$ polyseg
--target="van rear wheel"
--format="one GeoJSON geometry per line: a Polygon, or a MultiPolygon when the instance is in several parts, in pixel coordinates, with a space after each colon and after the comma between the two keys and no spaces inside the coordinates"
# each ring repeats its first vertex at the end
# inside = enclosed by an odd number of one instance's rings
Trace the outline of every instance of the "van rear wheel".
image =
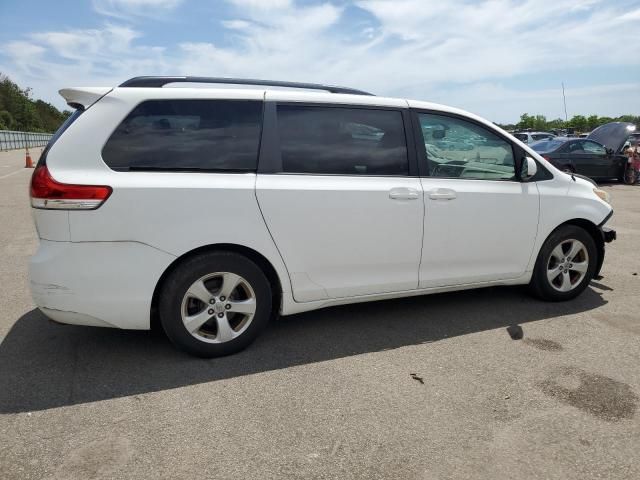
{"type": "Polygon", "coordinates": [[[537,297],[549,301],[563,301],[573,299],[585,290],[594,275],[597,264],[597,251],[595,243],[590,234],[582,228],[574,225],[565,225],[555,230],[545,242],[539,253],[530,284],[530,288],[537,297]]]}
{"type": "Polygon", "coordinates": [[[203,357],[216,357],[235,353],[247,347],[259,334],[269,321],[272,309],[272,296],[270,283],[260,268],[248,258],[234,252],[212,252],[193,257],[180,264],[167,278],[160,292],[159,313],[162,326],[170,340],[179,348],[193,355],[203,357]]]}

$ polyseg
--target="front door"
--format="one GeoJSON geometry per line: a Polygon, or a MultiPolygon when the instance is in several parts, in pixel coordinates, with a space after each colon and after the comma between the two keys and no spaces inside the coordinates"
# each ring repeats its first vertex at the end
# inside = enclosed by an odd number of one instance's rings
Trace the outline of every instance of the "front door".
{"type": "Polygon", "coordinates": [[[422,135],[424,147],[419,143],[419,161],[428,165],[428,175],[421,178],[423,184],[425,209],[423,251],[420,269],[420,288],[467,284],[516,278],[524,274],[531,258],[536,237],[539,211],[538,190],[535,182],[525,183],[518,181],[515,174],[514,150],[510,142],[484,125],[462,117],[426,112],[415,112],[416,135],[422,135]]]}
{"type": "Polygon", "coordinates": [[[256,188],[257,198],[265,220],[290,274],[295,300],[300,302],[417,289],[423,224],[423,202],[420,178],[409,176],[409,157],[405,125],[409,117],[398,109],[384,109],[302,104],[277,104],[277,119],[278,167],[271,173],[258,173],[256,188]]]}
{"type": "Polygon", "coordinates": [[[592,177],[607,178],[618,177],[618,163],[613,155],[608,155],[605,147],[591,140],[585,140],[582,147],[585,153],[584,162],[589,165],[592,177]]]}

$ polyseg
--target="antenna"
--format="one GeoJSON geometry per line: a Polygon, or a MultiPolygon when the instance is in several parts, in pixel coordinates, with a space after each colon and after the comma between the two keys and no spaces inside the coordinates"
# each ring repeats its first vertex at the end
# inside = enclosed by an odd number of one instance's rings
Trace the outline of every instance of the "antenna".
{"type": "Polygon", "coordinates": [[[562,90],[564,106],[565,118],[565,122],[568,122],[567,108],[566,105],[566,99],[564,86],[564,82],[562,82],[562,90]]]}

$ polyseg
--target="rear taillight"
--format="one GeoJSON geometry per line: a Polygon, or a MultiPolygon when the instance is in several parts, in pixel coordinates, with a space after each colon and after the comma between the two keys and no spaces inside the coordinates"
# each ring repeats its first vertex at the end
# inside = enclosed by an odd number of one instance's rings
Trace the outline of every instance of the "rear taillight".
{"type": "Polygon", "coordinates": [[[53,179],[45,163],[40,165],[34,170],[31,181],[31,186],[30,190],[32,207],[42,209],[75,210],[92,210],[97,208],[105,202],[112,192],[112,188],[108,186],[82,185],[68,184],[60,183],[53,179]]]}

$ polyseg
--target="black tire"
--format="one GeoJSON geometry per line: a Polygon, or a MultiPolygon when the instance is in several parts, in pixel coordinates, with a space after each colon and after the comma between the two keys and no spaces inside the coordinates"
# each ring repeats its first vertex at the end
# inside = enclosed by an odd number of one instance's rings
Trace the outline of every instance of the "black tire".
{"type": "Polygon", "coordinates": [[[637,179],[637,172],[632,168],[626,168],[624,174],[623,178],[623,182],[628,185],[632,185],[636,183],[637,179]]]}
{"type": "Polygon", "coordinates": [[[538,255],[529,287],[534,295],[546,301],[564,301],[573,299],[585,290],[595,273],[598,262],[598,254],[595,242],[591,235],[583,228],[573,225],[566,225],[558,228],[547,238],[538,255]],[[588,254],[588,267],[583,278],[568,291],[564,292],[557,290],[548,279],[547,272],[550,262],[555,262],[552,258],[552,253],[557,246],[562,244],[571,240],[577,240],[583,244],[588,254]]]}
{"type": "MultiPolygon", "coordinates": [[[[192,355],[209,358],[233,354],[244,349],[254,341],[269,321],[272,313],[272,292],[270,283],[261,268],[245,256],[232,252],[221,251],[206,253],[190,258],[177,266],[165,280],[160,291],[158,306],[160,321],[167,336],[178,348],[192,355]],[[236,337],[222,343],[210,343],[201,336],[197,338],[188,331],[182,319],[183,301],[188,289],[200,279],[216,272],[227,272],[238,275],[249,284],[255,299],[255,312],[246,329],[236,337]]],[[[217,323],[215,316],[203,328],[210,324],[215,331],[217,323]]]]}

